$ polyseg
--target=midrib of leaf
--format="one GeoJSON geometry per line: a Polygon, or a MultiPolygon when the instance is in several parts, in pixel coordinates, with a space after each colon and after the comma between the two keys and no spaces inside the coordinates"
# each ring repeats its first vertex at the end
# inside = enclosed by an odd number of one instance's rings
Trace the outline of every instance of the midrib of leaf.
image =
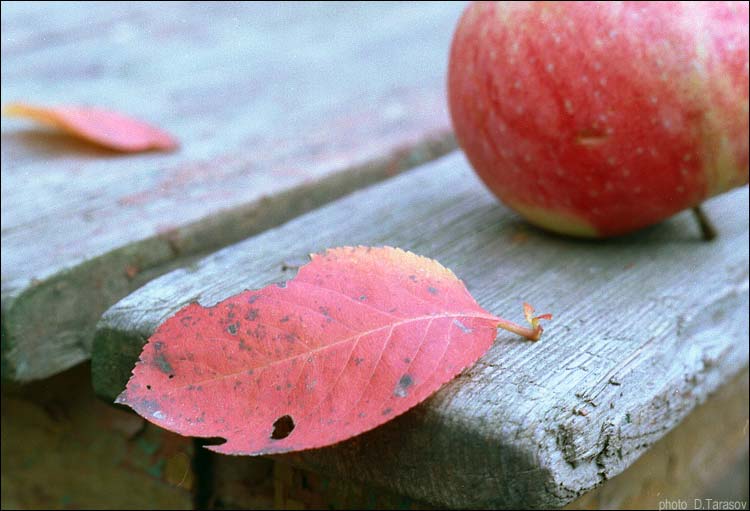
{"type": "Polygon", "coordinates": [[[185,385],[168,389],[167,395],[191,386],[213,383],[243,374],[249,369],[258,370],[264,370],[275,365],[289,362],[292,360],[304,357],[308,357],[322,351],[350,342],[357,342],[361,337],[387,329],[394,329],[399,326],[410,323],[438,319],[452,319],[465,318],[484,319],[490,321],[495,321],[499,319],[493,315],[485,314],[472,313],[450,314],[438,314],[418,316],[393,323],[389,323],[373,329],[361,332],[318,348],[289,357],[276,360],[262,366],[248,367],[236,372],[221,375],[217,377],[195,382],[191,382],[185,385]]]}

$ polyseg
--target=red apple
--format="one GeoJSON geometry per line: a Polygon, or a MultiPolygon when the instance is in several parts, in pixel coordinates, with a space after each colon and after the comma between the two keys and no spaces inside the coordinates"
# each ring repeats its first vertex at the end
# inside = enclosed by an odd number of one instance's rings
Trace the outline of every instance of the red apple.
{"type": "Polygon", "coordinates": [[[602,237],[622,234],[654,223],[748,181],[748,2],[592,2],[500,2],[471,4],[460,21],[451,47],[448,82],[450,110],[457,139],[480,178],[504,203],[538,226],[569,235],[602,237]]]}

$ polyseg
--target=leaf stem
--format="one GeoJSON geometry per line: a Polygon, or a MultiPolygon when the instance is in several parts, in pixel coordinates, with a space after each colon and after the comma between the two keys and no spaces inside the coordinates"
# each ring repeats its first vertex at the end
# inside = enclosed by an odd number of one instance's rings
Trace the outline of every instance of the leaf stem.
{"type": "Polygon", "coordinates": [[[543,330],[541,326],[538,326],[534,329],[527,327],[525,327],[509,321],[501,319],[499,322],[498,327],[526,338],[532,341],[538,341],[543,330]]]}
{"type": "Polygon", "coordinates": [[[543,329],[539,322],[543,319],[548,320],[552,319],[552,314],[544,314],[537,316],[533,316],[534,308],[527,303],[524,303],[524,314],[527,321],[531,326],[531,328],[519,325],[510,321],[499,318],[497,327],[509,331],[533,341],[537,341],[540,339],[543,329]]]}

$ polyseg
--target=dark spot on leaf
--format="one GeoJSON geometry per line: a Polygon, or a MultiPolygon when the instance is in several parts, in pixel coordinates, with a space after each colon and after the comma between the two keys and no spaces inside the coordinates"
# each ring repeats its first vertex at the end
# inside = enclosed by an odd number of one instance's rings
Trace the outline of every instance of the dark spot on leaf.
{"type": "Polygon", "coordinates": [[[242,385],[242,382],[240,381],[235,381],[233,385],[233,389],[236,390],[242,385]]]}
{"type": "Polygon", "coordinates": [[[155,351],[160,351],[163,347],[163,342],[159,341],[158,341],[154,343],[154,347],[155,351]]]}
{"type": "Polygon", "coordinates": [[[279,321],[282,323],[288,322],[290,318],[289,317],[288,315],[284,315],[279,321]]]}
{"type": "MultiPolygon", "coordinates": [[[[252,347],[245,343],[243,339],[240,339],[239,345],[239,349],[246,351],[252,351],[252,347]]],[[[249,330],[248,333],[249,334],[250,334],[249,330]]]]}
{"type": "Polygon", "coordinates": [[[354,362],[357,366],[361,364],[365,359],[364,358],[356,357],[355,359],[354,357],[354,362]]]}
{"type": "Polygon", "coordinates": [[[293,334],[286,334],[284,337],[287,342],[294,343],[296,340],[296,336],[293,334]]]}
{"type": "Polygon", "coordinates": [[[438,290],[435,288],[431,286],[430,285],[427,289],[428,292],[433,295],[437,295],[438,294],[438,290]]]}
{"type": "Polygon", "coordinates": [[[403,360],[403,362],[408,364],[409,363],[411,362],[411,358],[407,357],[406,356],[403,360]]]}
{"type": "Polygon", "coordinates": [[[183,327],[186,327],[191,326],[192,316],[185,316],[180,318],[180,322],[183,327]]]}
{"type": "Polygon", "coordinates": [[[238,321],[227,326],[227,331],[232,335],[236,335],[240,324],[238,321]]]}
{"type": "Polygon", "coordinates": [[[277,282],[276,285],[277,287],[282,288],[286,288],[287,284],[286,280],[281,282],[277,282]]]}
{"type": "Polygon", "coordinates": [[[326,318],[326,322],[330,323],[331,321],[332,323],[332,318],[330,317],[330,313],[328,308],[320,305],[319,310],[324,317],[326,318]]]}
{"type": "Polygon", "coordinates": [[[387,415],[391,413],[392,413],[392,408],[387,408],[382,411],[382,415],[387,415]]]}
{"type": "Polygon", "coordinates": [[[254,371],[253,369],[248,369],[246,372],[247,375],[252,375],[254,371]]]}
{"type": "Polygon", "coordinates": [[[281,389],[281,385],[276,385],[275,388],[278,391],[282,390],[281,389]]]}
{"type": "Polygon", "coordinates": [[[414,382],[412,377],[408,374],[404,374],[400,379],[396,386],[394,390],[394,396],[403,398],[407,396],[409,387],[411,387],[414,382]]]}
{"type": "Polygon", "coordinates": [[[174,372],[172,367],[167,360],[164,355],[161,353],[154,358],[154,362],[163,373],[167,374],[171,374],[174,372]]]}
{"type": "Polygon", "coordinates": [[[359,412],[358,417],[360,418],[364,418],[366,417],[366,413],[364,412],[359,412]]]}
{"type": "Polygon", "coordinates": [[[245,316],[245,319],[249,321],[253,321],[257,318],[258,314],[258,309],[253,308],[248,311],[245,316]]]}
{"type": "Polygon", "coordinates": [[[288,415],[284,415],[276,420],[273,425],[273,431],[271,435],[271,439],[276,440],[284,439],[289,436],[294,429],[295,425],[292,417],[288,415]]]}
{"type": "Polygon", "coordinates": [[[409,279],[414,282],[418,281],[417,280],[416,276],[414,275],[409,275],[409,279]]]}
{"type": "Polygon", "coordinates": [[[367,298],[367,296],[363,294],[359,298],[360,301],[365,301],[367,298]]]}
{"type": "Polygon", "coordinates": [[[252,304],[261,297],[259,296],[261,295],[251,295],[248,299],[248,303],[251,304],[252,304]]]}

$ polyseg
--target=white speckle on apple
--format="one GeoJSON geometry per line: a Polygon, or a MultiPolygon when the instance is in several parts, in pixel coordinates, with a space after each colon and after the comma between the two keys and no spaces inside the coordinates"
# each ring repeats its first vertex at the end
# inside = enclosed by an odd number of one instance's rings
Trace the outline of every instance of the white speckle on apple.
{"type": "Polygon", "coordinates": [[[635,151],[636,153],[636,154],[640,155],[644,153],[644,149],[641,147],[637,147],[635,151]]]}
{"type": "Polygon", "coordinates": [[[614,129],[612,127],[608,127],[606,128],[605,129],[605,134],[610,135],[614,134],[614,129]]]}
{"type": "Polygon", "coordinates": [[[651,147],[650,150],[650,154],[654,157],[658,156],[658,151],[655,147],[651,147]]]}
{"type": "Polygon", "coordinates": [[[621,171],[621,175],[622,173],[623,177],[628,177],[630,174],[630,170],[626,168],[622,168],[621,171]]]}
{"type": "Polygon", "coordinates": [[[596,60],[593,64],[594,69],[598,71],[599,71],[602,69],[602,65],[597,61],[596,60]]]}
{"type": "Polygon", "coordinates": [[[689,170],[683,167],[681,168],[680,169],[680,173],[684,176],[688,176],[689,174],[689,170]]]}
{"type": "Polygon", "coordinates": [[[610,181],[606,181],[608,182],[605,182],[605,190],[607,191],[611,191],[614,189],[614,185],[610,181]]]}
{"type": "Polygon", "coordinates": [[[517,105],[515,110],[517,114],[523,114],[524,112],[524,107],[520,105],[517,105]]]}
{"type": "Polygon", "coordinates": [[[615,157],[611,156],[607,158],[607,163],[612,166],[615,166],[617,162],[615,157]]]}
{"type": "Polygon", "coordinates": [[[546,65],[546,69],[548,73],[550,73],[554,72],[555,67],[553,63],[549,63],[546,65]]]}
{"type": "Polygon", "coordinates": [[[594,42],[594,46],[598,48],[601,48],[603,45],[603,41],[599,38],[595,38],[594,42]]]}
{"type": "Polygon", "coordinates": [[[558,34],[554,33],[552,35],[554,43],[556,44],[560,44],[561,40],[560,36],[558,34]]]}
{"type": "Polygon", "coordinates": [[[608,36],[612,39],[616,38],[617,34],[618,34],[617,30],[613,30],[615,29],[611,30],[610,29],[608,36]]]}
{"type": "Polygon", "coordinates": [[[564,107],[566,111],[567,112],[572,114],[574,110],[573,109],[573,105],[571,100],[566,98],[564,101],[564,107]]]}
{"type": "Polygon", "coordinates": [[[519,45],[517,41],[514,41],[511,46],[511,52],[515,54],[516,53],[518,53],[519,47],[519,45]]]}
{"type": "Polygon", "coordinates": [[[683,186],[681,185],[680,185],[676,187],[676,191],[681,194],[684,193],[685,190],[683,186]]]}
{"type": "Polygon", "coordinates": [[[530,162],[532,159],[531,155],[527,154],[525,154],[523,159],[527,162],[530,162]]]}
{"type": "MultiPolygon", "coordinates": [[[[686,153],[683,157],[683,161],[688,162],[692,159],[692,155],[688,153],[686,153]]],[[[687,170],[685,169],[680,169],[685,171],[687,170]]]]}
{"type": "Polygon", "coordinates": [[[599,81],[600,85],[605,86],[607,85],[607,81],[606,77],[601,77],[599,81]]]}
{"type": "Polygon", "coordinates": [[[650,96],[650,102],[653,104],[657,104],[658,102],[658,98],[655,96],[650,96]]]}
{"type": "Polygon", "coordinates": [[[494,62],[496,60],[497,54],[495,49],[491,49],[490,52],[489,57],[490,55],[490,60],[494,62]]]}
{"type": "Polygon", "coordinates": [[[521,89],[521,84],[520,80],[515,80],[513,85],[514,89],[519,90],[521,89]]]}
{"type": "Polygon", "coordinates": [[[636,194],[640,194],[641,190],[641,187],[639,186],[637,186],[633,188],[633,192],[636,194]]]}
{"type": "Polygon", "coordinates": [[[595,198],[598,197],[599,194],[597,190],[589,190],[588,194],[591,198],[595,198]]]}

